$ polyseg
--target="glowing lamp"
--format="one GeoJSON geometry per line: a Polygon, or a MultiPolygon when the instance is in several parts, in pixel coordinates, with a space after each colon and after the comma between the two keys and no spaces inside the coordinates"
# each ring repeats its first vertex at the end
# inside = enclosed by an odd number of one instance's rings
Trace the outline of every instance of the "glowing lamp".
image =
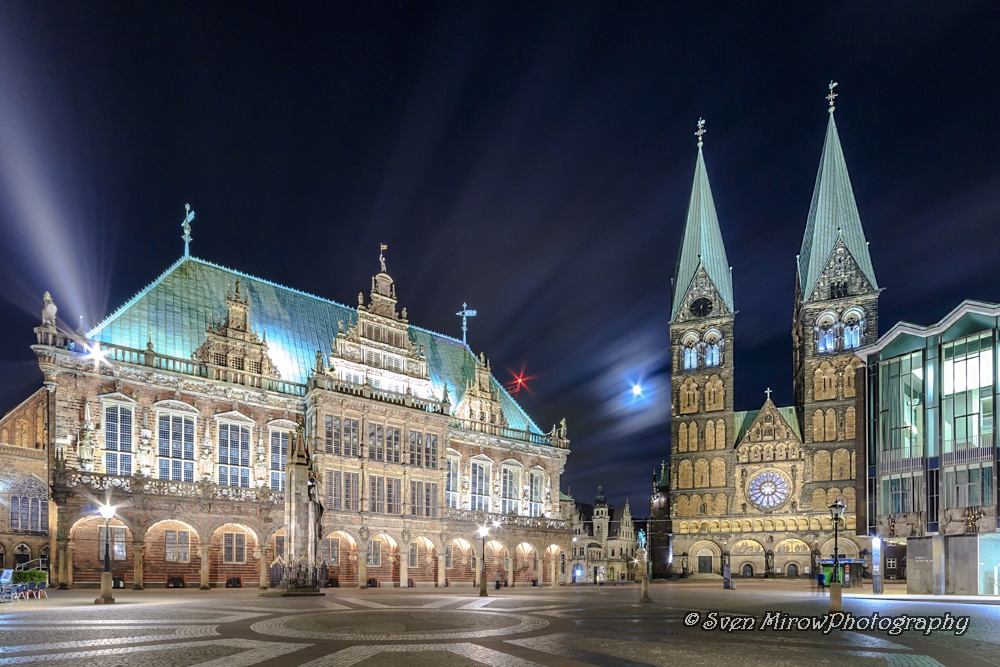
{"type": "Polygon", "coordinates": [[[101,505],[99,508],[99,513],[106,521],[110,521],[115,516],[116,507],[112,505],[101,505]]]}
{"type": "Polygon", "coordinates": [[[495,520],[492,521],[493,528],[495,529],[499,529],[500,525],[500,521],[495,519],[495,520]]]}
{"type": "Polygon", "coordinates": [[[484,525],[479,527],[477,532],[481,538],[485,539],[489,532],[489,528],[484,525]]]}
{"type": "Polygon", "coordinates": [[[881,546],[881,540],[879,537],[875,537],[874,539],[873,537],[872,543],[873,549],[878,550],[881,546]]]}

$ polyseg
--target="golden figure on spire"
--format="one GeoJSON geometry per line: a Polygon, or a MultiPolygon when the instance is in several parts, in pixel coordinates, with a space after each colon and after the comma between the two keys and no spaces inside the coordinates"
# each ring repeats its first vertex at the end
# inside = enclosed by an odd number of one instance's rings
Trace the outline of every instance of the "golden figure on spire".
{"type": "Polygon", "coordinates": [[[703,137],[706,132],[705,127],[705,122],[703,118],[699,118],[697,125],[697,129],[694,134],[698,139],[698,148],[702,147],[703,143],[703,137]]]}
{"type": "Polygon", "coordinates": [[[828,112],[833,113],[835,109],[835,105],[834,102],[838,94],[834,92],[834,90],[838,84],[836,81],[831,80],[829,84],[829,92],[825,99],[827,99],[829,105],[828,112]]]}

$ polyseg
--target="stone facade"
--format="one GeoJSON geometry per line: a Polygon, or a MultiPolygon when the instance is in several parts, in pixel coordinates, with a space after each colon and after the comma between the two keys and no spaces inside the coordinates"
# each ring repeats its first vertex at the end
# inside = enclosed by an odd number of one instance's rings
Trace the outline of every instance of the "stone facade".
{"type": "MultiPolygon", "coordinates": [[[[405,309],[397,314],[394,283],[384,269],[374,278],[368,303],[361,294],[356,311],[322,300],[186,257],[87,337],[58,328],[51,298],[34,344],[46,386],[0,422],[23,446],[3,444],[22,453],[3,461],[19,476],[33,474],[51,486],[50,529],[26,541],[33,557],[47,542],[54,555],[52,582],[64,586],[97,584],[102,569],[104,524],[95,511],[104,502],[118,507],[109,531],[113,574],[133,586],[267,586],[273,563],[307,556],[338,585],[474,585],[483,545],[475,533],[481,524],[492,528],[486,547],[487,572],[499,571],[514,585],[554,585],[565,581],[563,559],[571,544],[570,512],[560,502],[559,485],[569,451],[565,425],[540,432],[493,378],[485,357],[476,358],[461,342],[410,328],[405,309]],[[317,508],[287,527],[286,485],[307,486],[317,508]],[[159,311],[167,290],[175,308],[206,312],[204,328],[182,327],[159,311]],[[294,373],[306,347],[303,331],[327,342],[299,378],[294,373]],[[191,304],[192,293],[219,288],[220,279],[238,278],[223,300],[191,304]],[[307,467],[305,482],[285,466],[301,443],[307,467]],[[319,553],[299,537],[316,521],[319,553]],[[130,318],[142,318],[139,346],[130,318]],[[35,414],[27,432],[21,423],[35,414]]],[[[20,536],[3,535],[4,550],[20,536]]]]}
{"type": "Polygon", "coordinates": [[[608,584],[625,581],[635,581],[641,574],[642,557],[638,552],[639,547],[636,530],[627,500],[623,508],[617,509],[607,503],[603,486],[599,486],[595,505],[575,503],[573,526],[573,548],[568,560],[573,583],[608,584]]]}

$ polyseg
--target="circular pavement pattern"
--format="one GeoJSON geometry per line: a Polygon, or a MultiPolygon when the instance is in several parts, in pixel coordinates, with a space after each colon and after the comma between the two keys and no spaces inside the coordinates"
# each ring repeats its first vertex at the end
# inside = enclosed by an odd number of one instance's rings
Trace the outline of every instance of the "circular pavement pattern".
{"type": "Polygon", "coordinates": [[[471,639],[531,632],[547,627],[549,623],[545,619],[519,614],[491,611],[424,609],[410,607],[404,609],[329,611],[305,616],[300,614],[269,619],[255,623],[250,627],[253,631],[264,635],[299,638],[356,641],[421,641],[451,639],[471,639]]]}

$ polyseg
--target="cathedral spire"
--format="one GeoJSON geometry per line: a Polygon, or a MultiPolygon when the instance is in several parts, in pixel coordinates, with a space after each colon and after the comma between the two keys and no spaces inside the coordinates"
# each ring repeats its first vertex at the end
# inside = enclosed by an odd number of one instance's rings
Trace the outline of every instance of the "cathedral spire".
{"type": "Polygon", "coordinates": [[[698,152],[693,184],[681,248],[676,267],[673,287],[671,320],[675,318],[680,310],[686,293],[700,266],[702,266],[731,313],[734,309],[732,279],[705,165],[702,146],[705,132],[703,119],[699,119],[696,134],[698,141],[698,152]]]}
{"type": "Polygon", "coordinates": [[[818,171],[798,262],[798,276],[803,301],[811,301],[818,280],[829,262],[837,243],[841,239],[873,289],[878,287],[841,145],[834,115],[835,83],[831,81],[827,98],[829,117],[824,146],[818,171]]]}

